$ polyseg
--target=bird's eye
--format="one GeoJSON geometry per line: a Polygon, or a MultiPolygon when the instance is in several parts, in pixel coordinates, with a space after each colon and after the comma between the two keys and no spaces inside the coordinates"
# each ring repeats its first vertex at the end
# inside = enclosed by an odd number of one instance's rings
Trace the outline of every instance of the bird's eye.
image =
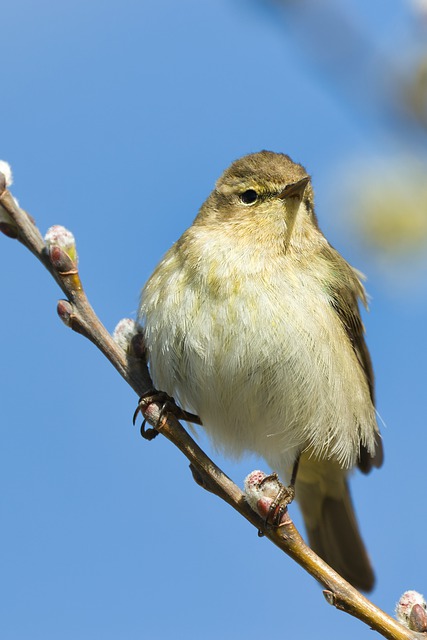
{"type": "Polygon", "coordinates": [[[258,194],[255,190],[251,189],[249,189],[239,195],[241,202],[248,205],[254,203],[258,198],[258,194]]]}

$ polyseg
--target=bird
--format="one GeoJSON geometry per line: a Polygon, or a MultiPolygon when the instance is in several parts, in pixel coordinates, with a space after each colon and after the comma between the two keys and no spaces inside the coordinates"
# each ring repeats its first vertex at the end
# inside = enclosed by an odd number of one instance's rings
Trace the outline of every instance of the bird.
{"type": "Polygon", "coordinates": [[[356,466],[366,473],[383,463],[383,447],[376,417],[373,368],[365,339],[359,304],[367,305],[367,296],[362,281],[364,276],[350,265],[322,234],[315,214],[312,181],[303,166],[284,154],[265,150],[243,156],[226,168],[190,226],[165,254],[143,288],[137,316],[143,327],[147,357],[154,385],[174,398],[182,409],[198,415],[215,448],[237,459],[249,452],[259,455],[287,483],[292,477],[311,548],[355,587],[368,592],[374,587],[375,575],[358,526],[349,487],[349,476],[356,466]]]}

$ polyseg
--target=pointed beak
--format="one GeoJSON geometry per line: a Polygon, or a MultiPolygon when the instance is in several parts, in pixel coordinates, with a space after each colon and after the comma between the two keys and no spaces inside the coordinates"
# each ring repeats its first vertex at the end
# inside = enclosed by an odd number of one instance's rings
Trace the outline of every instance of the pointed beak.
{"type": "Polygon", "coordinates": [[[303,196],[306,187],[310,180],[311,179],[307,176],[298,181],[294,183],[289,184],[279,193],[277,197],[281,199],[286,199],[292,197],[297,197],[301,200],[303,196]]]}

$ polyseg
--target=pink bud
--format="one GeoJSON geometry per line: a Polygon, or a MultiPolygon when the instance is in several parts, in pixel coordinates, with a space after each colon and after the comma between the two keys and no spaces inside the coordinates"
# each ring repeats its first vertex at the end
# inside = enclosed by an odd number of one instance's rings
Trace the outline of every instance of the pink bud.
{"type": "Polygon", "coordinates": [[[76,249],[74,235],[67,229],[60,225],[55,225],[50,227],[46,233],[44,239],[47,247],[50,249],[54,246],[59,246],[75,264],[78,260],[76,249]]]}
{"type": "Polygon", "coordinates": [[[422,594],[413,590],[409,590],[403,593],[396,606],[396,617],[403,625],[415,631],[423,631],[427,630],[427,604],[422,594]]]}
{"type": "Polygon", "coordinates": [[[141,331],[141,327],[133,320],[129,318],[124,318],[119,321],[114,330],[113,335],[114,340],[124,351],[128,351],[130,343],[137,334],[141,331]]]}
{"type": "Polygon", "coordinates": [[[13,181],[12,172],[10,165],[6,161],[0,160],[0,172],[4,177],[5,186],[7,187],[11,186],[11,185],[13,181]]]}
{"type": "Polygon", "coordinates": [[[268,475],[260,470],[255,470],[246,477],[244,483],[245,496],[247,501],[252,508],[256,512],[265,519],[274,522],[276,517],[280,514],[281,502],[278,504],[273,504],[282,492],[283,486],[280,482],[277,474],[272,474],[268,475]]]}

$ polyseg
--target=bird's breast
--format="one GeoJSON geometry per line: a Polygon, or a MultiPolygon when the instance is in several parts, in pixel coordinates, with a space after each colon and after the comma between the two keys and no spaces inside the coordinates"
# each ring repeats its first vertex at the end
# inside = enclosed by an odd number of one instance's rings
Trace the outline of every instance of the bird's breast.
{"type": "Polygon", "coordinates": [[[266,249],[262,254],[221,243],[208,245],[204,242],[194,261],[193,249],[175,245],[156,270],[143,291],[141,308],[152,375],[156,386],[174,396],[183,407],[197,413],[216,443],[237,456],[246,451],[254,451],[271,461],[275,455],[291,463],[296,451],[310,447],[316,455],[335,458],[348,467],[355,463],[361,441],[369,440],[375,419],[366,382],[345,332],[315,274],[293,262],[286,254],[275,256],[266,249]]]}

